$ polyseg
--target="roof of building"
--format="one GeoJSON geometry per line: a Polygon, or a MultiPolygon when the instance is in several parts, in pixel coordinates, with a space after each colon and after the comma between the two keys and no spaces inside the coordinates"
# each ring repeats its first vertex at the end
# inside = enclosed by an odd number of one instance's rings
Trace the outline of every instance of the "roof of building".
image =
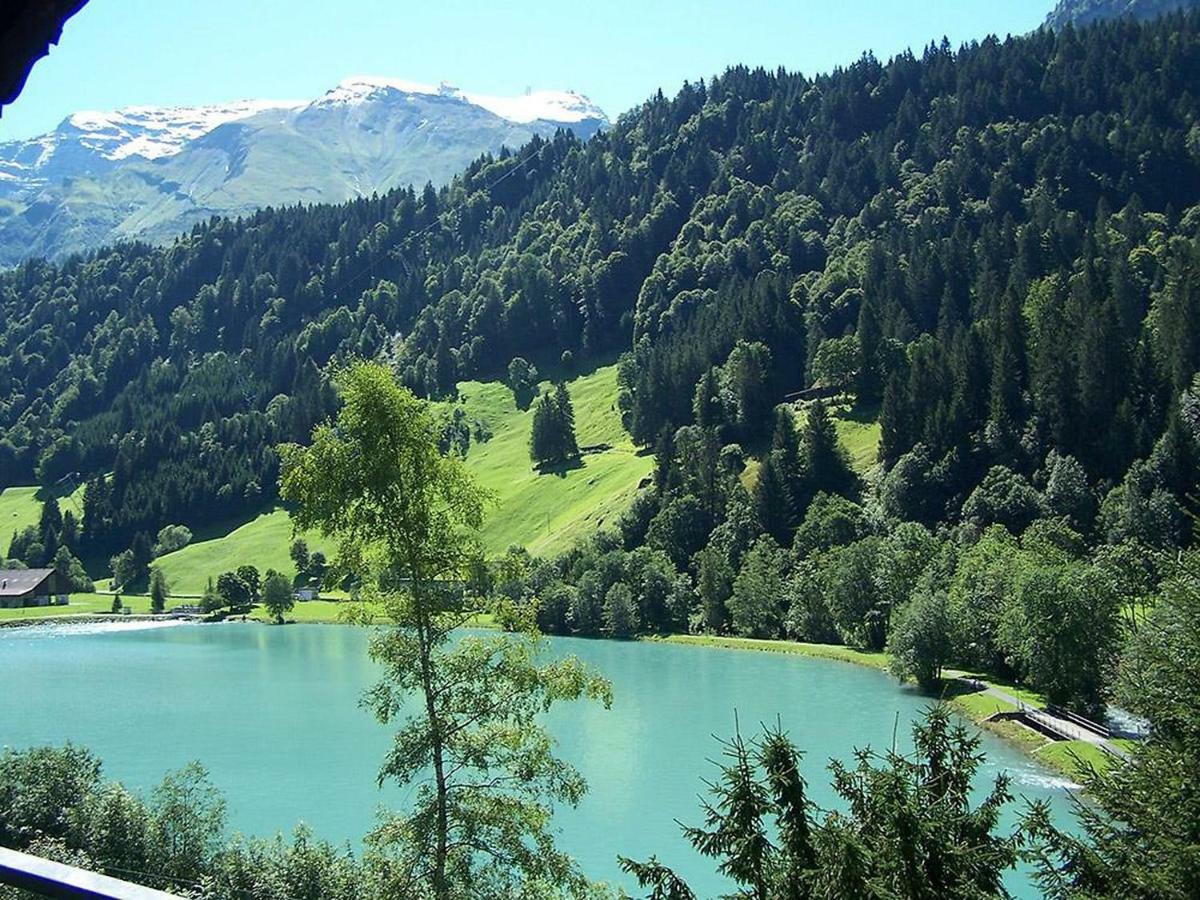
{"type": "Polygon", "coordinates": [[[55,569],[47,568],[11,570],[0,570],[0,596],[23,595],[33,590],[54,573],[55,569]]]}

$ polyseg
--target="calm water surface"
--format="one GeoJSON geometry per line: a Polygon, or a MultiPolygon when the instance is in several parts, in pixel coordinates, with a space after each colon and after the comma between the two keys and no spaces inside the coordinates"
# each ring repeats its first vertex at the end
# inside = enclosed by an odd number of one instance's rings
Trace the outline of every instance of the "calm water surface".
{"type": "MultiPolygon", "coordinates": [[[[303,820],[325,839],[358,842],[381,804],[402,805],[407,792],[375,786],[375,775],[389,736],[357,703],[376,671],[366,656],[366,632],[347,626],[56,626],[0,631],[0,744],[16,748],[70,740],[88,746],[104,760],[106,774],[140,790],[154,786],[166,771],[198,758],[227,798],[232,829],[267,836],[303,820]]],[[[881,672],[833,661],[778,654],[682,646],[550,638],[550,654],[574,654],[601,670],[612,682],[616,699],[610,711],[589,703],[562,707],[549,718],[562,755],[581,769],[591,788],[580,808],[560,811],[561,845],[576,857],[591,877],[625,883],[615,863],[617,853],[642,859],[654,853],[688,877],[700,896],[713,896],[725,886],[682,838],[675,822],[700,823],[698,796],[720,750],[712,735],[730,736],[736,712],[745,734],[778,717],[805,754],[810,794],[820,806],[836,805],[824,767],[830,758],[850,760],[855,747],[911,746],[907,728],[928,703],[881,672]]],[[[1071,808],[1067,783],[986,734],[987,780],[1003,769],[1010,771],[1017,798],[1048,800],[1065,823],[1071,808]]],[[[1011,886],[1020,896],[1036,896],[1027,879],[1015,876],[1011,886]]]]}

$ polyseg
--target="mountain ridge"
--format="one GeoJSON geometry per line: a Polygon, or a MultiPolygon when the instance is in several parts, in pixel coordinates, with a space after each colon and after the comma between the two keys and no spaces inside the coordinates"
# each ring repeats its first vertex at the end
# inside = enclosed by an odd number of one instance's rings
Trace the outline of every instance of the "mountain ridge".
{"type": "Polygon", "coordinates": [[[1046,25],[1054,29],[1061,29],[1069,24],[1076,27],[1085,26],[1096,22],[1125,17],[1143,21],[1176,11],[1200,8],[1200,0],[1059,0],[1046,19],[1046,25]]]}
{"type": "Polygon", "coordinates": [[[66,117],[52,133],[0,144],[0,265],[10,265],[32,256],[58,258],[126,238],[165,243],[210,215],[245,215],[259,208],[302,202],[337,202],[407,184],[443,184],[476,158],[565,128],[586,139],[609,123],[606,114],[583,95],[572,91],[535,91],[514,98],[471,93],[446,83],[434,86],[374,76],[354,76],[309,101],[244,100],[193,107],[130,106],[110,112],[80,111],[66,117]]]}

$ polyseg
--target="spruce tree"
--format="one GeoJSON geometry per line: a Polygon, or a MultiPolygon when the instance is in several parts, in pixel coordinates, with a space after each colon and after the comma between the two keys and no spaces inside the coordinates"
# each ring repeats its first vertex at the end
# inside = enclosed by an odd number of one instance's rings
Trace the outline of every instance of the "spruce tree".
{"type": "Polygon", "coordinates": [[[805,482],[809,496],[822,492],[853,496],[857,488],[857,478],[841,445],[833,422],[824,404],[818,400],[810,406],[803,430],[803,451],[802,456],[805,482]]]}
{"type": "Polygon", "coordinates": [[[764,458],[754,492],[755,509],[760,527],[780,544],[784,546],[790,546],[794,522],[789,493],[785,479],[781,472],[778,456],[773,453],[764,458]]]}
{"type": "Polygon", "coordinates": [[[151,612],[156,613],[161,613],[165,611],[167,592],[166,580],[161,568],[156,566],[150,570],[149,589],[151,604],[151,612]]]}
{"type": "Polygon", "coordinates": [[[696,385],[693,401],[693,416],[695,424],[703,428],[715,428],[724,425],[724,412],[720,394],[721,390],[717,367],[709,367],[696,385]]]}
{"type": "Polygon", "coordinates": [[[575,420],[573,406],[570,395],[565,383],[560,381],[555,387],[554,398],[556,416],[555,420],[558,431],[558,450],[560,459],[565,460],[573,459],[579,457],[579,451],[575,429],[575,420]]]}
{"type": "Polygon", "coordinates": [[[561,381],[553,391],[542,394],[535,402],[530,441],[530,456],[537,466],[560,464],[578,458],[579,452],[574,427],[574,413],[568,390],[561,381]]]}

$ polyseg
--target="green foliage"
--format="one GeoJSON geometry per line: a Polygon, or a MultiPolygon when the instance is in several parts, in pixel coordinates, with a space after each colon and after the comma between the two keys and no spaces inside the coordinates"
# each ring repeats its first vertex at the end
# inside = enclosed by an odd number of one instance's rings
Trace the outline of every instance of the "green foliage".
{"type": "Polygon", "coordinates": [[[723,631],[727,623],[729,614],[727,604],[732,592],[733,574],[724,555],[715,548],[707,548],[698,555],[697,593],[699,600],[702,626],[709,631],[719,633],[723,631]]]}
{"type": "Polygon", "coordinates": [[[605,632],[615,638],[627,638],[632,636],[638,631],[638,618],[630,588],[621,581],[609,588],[604,598],[603,619],[605,632]]]}
{"type": "Polygon", "coordinates": [[[937,590],[924,590],[917,593],[894,613],[887,643],[891,671],[901,678],[913,677],[922,689],[929,691],[935,688],[940,680],[943,666],[950,661],[953,648],[948,603],[945,594],[937,590]]]}
{"type": "Polygon", "coordinates": [[[785,544],[790,541],[794,520],[793,505],[788,483],[784,474],[781,470],[782,464],[778,456],[773,453],[767,456],[759,470],[754,490],[754,501],[757,520],[759,527],[774,538],[776,542],[785,544]]]}
{"type": "Polygon", "coordinates": [[[248,564],[244,564],[237,567],[236,574],[246,587],[249,594],[249,601],[254,604],[260,599],[261,581],[261,576],[256,566],[248,564]]]}
{"type": "MultiPolygon", "coordinates": [[[[936,707],[914,729],[916,751],[908,758],[894,750],[882,756],[860,750],[854,768],[832,762],[833,784],[847,811],[820,813],[808,798],[798,751],[779,730],[769,730],[749,745],[738,734],[725,745],[721,777],[709,787],[714,800],[705,802],[705,824],[687,828],[683,831],[700,853],[718,861],[718,870],[739,884],[738,896],[764,898],[966,898],[1005,896],[1002,878],[1019,860],[1019,838],[997,834],[1000,813],[1011,798],[1006,777],[1000,776],[980,803],[972,806],[973,782],[982,761],[976,737],[954,724],[947,709],[936,707]]],[[[694,897],[686,883],[654,858],[649,863],[621,862],[654,897],[683,900],[694,897]]]]}
{"type": "Polygon", "coordinates": [[[575,431],[574,411],[566,384],[559,381],[552,392],[541,395],[535,404],[530,439],[530,455],[536,465],[543,467],[565,464],[578,458],[579,454],[575,431]]]}
{"type": "Polygon", "coordinates": [[[181,549],[189,544],[192,539],[192,531],[184,525],[166,525],[159,531],[152,550],[153,556],[158,557],[181,549]]]}
{"type": "Polygon", "coordinates": [[[71,592],[92,592],[95,588],[92,580],[88,575],[81,561],[72,554],[68,546],[64,545],[59,547],[53,560],[53,567],[66,584],[71,592]]]}
{"type": "Polygon", "coordinates": [[[219,609],[225,602],[215,585],[211,575],[207,581],[201,600],[201,607],[204,612],[209,613],[213,612],[219,609]]]}
{"type": "Polygon", "coordinates": [[[87,751],[67,744],[61,748],[37,747],[18,752],[7,750],[0,754],[0,845],[93,870],[115,874],[128,881],[176,893],[182,885],[203,885],[204,896],[220,900],[233,900],[248,896],[273,900],[301,897],[317,900],[353,900],[360,897],[381,897],[378,874],[371,867],[324,842],[317,842],[302,825],[290,840],[225,839],[225,803],[196,762],[170,774],[144,799],[116,782],[105,782],[100,778],[101,763],[87,751]]]}
{"type": "Polygon", "coordinates": [[[891,607],[899,598],[883,595],[877,580],[878,567],[881,554],[880,538],[871,536],[831,551],[822,574],[828,606],[843,640],[856,649],[876,651],[882,650],[886,643],[891,607]]]}
{"type": "Polygon", "coordinates": [[[1059,454],[1052,450],[1045,459],[1047,473],[1044,500],[1047,510],[1053,515],[1066,518],[1076,530],[1089,531],[1095,512],[1095,499],[1089,487],[1086,471],[1072,456],[1059,454]]]}
{"type": "Polygon", "coordinates": [[[514,399],[518,405],[523,407],[527,405],[538,384],[539,378],[537,369],[522,357],[514,357],[509,363],[507,369],[507,382],[513,393],[514,399]]]}
{"type": "Polygon", "coordinates": [[[231,610],[246,609],[252,604],[253,594],[251,587],[239,573],[231,571],[220,574],[216,581],[216,592],[220,601],[219,605],[227,607],[231,610]]]}
{"type": "Polygon", "coordinates": [[[131,586],[137,581],[137,573],[131,550],[125,550],[111,558],[109,565],[113,578],[113,585],[116,589],[131,586]]]}
{"type": "Polygon", "coordinates": [[[1127,540],[1137,540],[1153,547],[1167,547],[1176,544],[1183,529],[1184,514],[1178,499],[1162,486],[1149,466],[1139,461],[1130,468],[1123,482],[1112,489],[1105,497],[1100,507],[1099,528],[1108,542],[1115,544],[1127,540]]]}
{"type": "Polygon", "coordinates": [[[294,607],[295,601],[290,580],[283,574],[270,570],[267,575],[263,585],[262,595],[263,605],[278,623],[282,623],[285,615],[294,607]]]}
{"type": "Polygon", "coordinates": [[[948,590],[951,621],[953,625],[956,658],[966,665],[993,672],[1003,673],[1009,670],[998,640],[1000,627],[1011,590],[1014,560],[1018,558],[1018,543],[1003,526],[995,525],[987,529],[976,543],[962,552],[948,590]]]}
{"type": "Polygon", "coordinates": [[[990,469],[982,482],[974,490],[963,505],[962,512],[963,518],[980,528],[993,524],[1001,524],[1019,535],[1041,512],[1041,499],[1035,489],[1021,476],[1004,466],[998,466],[990,469]]]}
{"type": "Polygon", "coordinates": [[[306,540],[302,538],[297,538],[293,540],[289,549],[289,556],[296,568],[297,574],[303,577],[307,575],[309,570],[311,559],[310,549],[306,540]]]}
{"type": "Polygon", "coordinates": [[[168,592],[168,586],[165,577],[159,567],[153,567],[150,571],[149,585],[150,605],[152,613],[161,613],[165,611],[168,592]]]}
{"type": "MultiPolygon", "coordinates": [[[[494,896],[583,889],[585,882],[571,858],[555,850],[548,820],[552,803],[577,804],[586,787],[575,769],[556,758],[539,717],[558,701],[587,697],[610,702],[609,686],[573,659],[542,664],[536,636],[449,638],[481,608],[464,589],[481,562],[476,536],[488,497],[470,478],[460,458],[439,454],[436,424],[427,407],[380,365],[357,361],[339,373],[336,380],[342,404],[335,421],[315,428],[310,447],[282,446],[284,496],[298,504],[295,521],[338,542],[334,571],[354,576],[394,624],[373,634],[370,653],[384,673],[363,701],[382,723],[398,723],[395,739],[380,768],[379,779],[415,786],[415,802],[403,813],[388,814],[368,839],[369,853],[386,862],[386,891],[393,895],[494,896]]],[[[509,607],[508,615],[523,622],[521,609],[509,607]]]]}
{"type": "Polygon", "coordinates": [[[734,631],[741,635],[759,638],[772,638],[781,636],[784,611],[784,561],[782,552],[771,536],[760,537],[744,558],[726,605],[729,612],[734,631]]]}
{"type": "Polygon", "coordinates": [[[808,498],[820,492],[852,496],[857,492],[858,480],[839,441],[836,429],[825,405],[817,400],[809,407],[802,431],[802,448],[801,465],[808,498]]]}
{"type": "Polygon", "coordinates": [[[862,510],[857,504],[843,497],[819,492],[814,498],[795,536],[795,550],[800,553],[810,553],[848,544],[865,535],[865,523],[862,510]]]}
{"type": "Polygon", "coordinates": [[[862,356],[857,335],[852,334],[837,338],[829,338],[821,342],[814,355],[811,368],[814,381],[824,386],[844,391],[854,386],[858,377],[862,356]]]}
{"type": "Polygon", "coordinates": [[[1014,594],[999,631],[999,643],[1016,661],[1032,685],[1052,703],[1079,710],[1092,717],[1103,718],[1108,675],[1118,646],[1117,599],[1109,582],[1094,568],[1078,563],[1035,565],[1017,575],[1014,594]]]}
{"type": "Polygon", "coordinates": [[[1067,833],[1054,828],[1044,807],[1031,816],[1031,832],[1037,836],[1043,888],[1049,898],[1120,898],[1180,900],[1194,895],[1200,882],[1200,860],[1196,852],[1196,824],[1200,819],[1200,792],[1193,774],[1200,769],[1200,712],[1195,687],[1200,658],[1200,564],[1193,551],[1182,559],[1164,586],[1163,598],[1139,631],[1123,663],[1117,692],[1123,706],[1150,720],[1150,737],[1133,748],[1130,760],[1087,774],[1086,785],[1091,802],[1077,809],[1083,833],[1067,833]]]}

